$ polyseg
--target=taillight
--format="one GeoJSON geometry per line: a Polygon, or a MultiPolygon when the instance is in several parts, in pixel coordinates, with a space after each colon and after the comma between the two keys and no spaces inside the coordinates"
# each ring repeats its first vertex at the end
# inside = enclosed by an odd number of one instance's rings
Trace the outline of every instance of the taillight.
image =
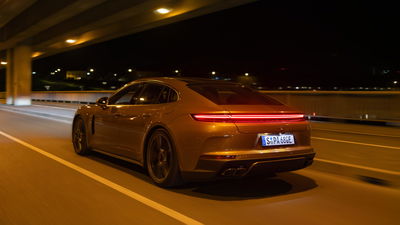
{"type": "Polygon", "coordinates": [[[192,116],[195,120],[205,122],[220,122],[243,123],[256,123],[261,122],[259,123],[280,122],[291,122],[304,121],[305,119],[304,114],[192,114],[192,116]]]}

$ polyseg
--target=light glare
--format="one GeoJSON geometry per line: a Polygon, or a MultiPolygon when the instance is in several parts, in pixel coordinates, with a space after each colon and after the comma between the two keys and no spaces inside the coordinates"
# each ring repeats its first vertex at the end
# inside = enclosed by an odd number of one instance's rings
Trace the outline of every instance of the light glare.
{"type": "Polygon", "coordinates": [[[74,39],[68,39],[67,38],[66,43],[72,44],[76,42],[76,40],[74,39]]]}
{"type": "Polygon", "coordinates": [[[165,8],[160,8],[156,10],[157,13],[162,14],[166,14],[170,12],[172,10],[165,8]]]}

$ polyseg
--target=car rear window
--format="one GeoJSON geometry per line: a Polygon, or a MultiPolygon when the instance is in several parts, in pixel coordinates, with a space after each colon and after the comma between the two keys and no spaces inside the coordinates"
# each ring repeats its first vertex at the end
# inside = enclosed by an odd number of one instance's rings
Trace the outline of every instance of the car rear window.
{"type": "Polygon", "coordinates": [[[190,88],[213,102],[218,105],[283,105],[279,101],[264,95],[255,90],[246,87],[241,85],[229,84],[192,84],[187,86],[191,87],[190,88]]]}

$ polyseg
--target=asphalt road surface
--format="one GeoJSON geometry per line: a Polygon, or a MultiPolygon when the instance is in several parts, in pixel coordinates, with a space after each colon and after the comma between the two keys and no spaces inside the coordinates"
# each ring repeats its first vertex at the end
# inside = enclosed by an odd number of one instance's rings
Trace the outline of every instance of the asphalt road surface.
{"type": "MultiPolygon", "coordinates": [[[[0,225],[41,225],[52,224],[84,225],[153,224],[262,224],[285,225],[294,224],[321,225],[362,224],[391,225],[398,224],[400,220],[400,190],[371,184],[343,177],[318,172],[311,169],[305,169],[295,172],[284,173],[272,178],[249,179],[187,184],[181,188],[171,189],[163,189],[155,186],[140,167],[99,154],[83,157],[75,155],[71,142],[71,124],[0,110],[0,225]]],[[[382,129],[363,130],[364,134],[355,132],[347,126],[327,128],[325,125],[313,124],[313,142],[318,153],[320,148],[326,149],[318,155],[323,158],[330,152],[351,148],[366,152],[373,151],[383,152],[382,158],[377,160],[388,170],[399,170],[399,164],[392,157],[399,152],[399,143],[396,137],[398,130],[382,129]]],[[[364,165],[374,167],[369,158],[357,156],[364,165]]],[[[349,163],[356,156],[349,156],[349,163]]]]}

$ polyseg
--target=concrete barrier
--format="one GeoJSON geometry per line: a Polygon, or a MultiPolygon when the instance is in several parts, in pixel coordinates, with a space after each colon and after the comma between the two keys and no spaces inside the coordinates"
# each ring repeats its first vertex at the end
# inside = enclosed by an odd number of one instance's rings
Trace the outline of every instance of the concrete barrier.
{"type": "MultiPolygon", "coordinates": [[[[344,118],[360,120],[389,121],[400,121],[400,91],[261,91],[261,93],[268,95],[277,99],[286,104],[294,107],[304,112],[308,115],[319,117],[338,118],[344,118]]],[[[49,101],[62,102],[85,103],[94,103],[98,98],[111,95],[114,91],[44,91],[36,92],[32,92],[33,101],[49,101]]],[[[0,93],[0,98],[5,98],[5,93],[0,93]]]]}
{"type": "Polygon", "coordinates": [[[109,97],[115,91],[49,91],[43,92],[45,91],[41,92],[32,92],[32,100],[35,101],[44,101],[57,102],[80,103],[92,103],[96,102],[96,100],[102,97],[109,97]]]}
{"type": "Polygon", "coordinates": [[[262,91],[260,92],[277,99],[286,104],[294,107],[304,112],[309,115],[324,117],[345,118],[367,120],[400,121],[400,91],[314,91],[262,91]]]}

